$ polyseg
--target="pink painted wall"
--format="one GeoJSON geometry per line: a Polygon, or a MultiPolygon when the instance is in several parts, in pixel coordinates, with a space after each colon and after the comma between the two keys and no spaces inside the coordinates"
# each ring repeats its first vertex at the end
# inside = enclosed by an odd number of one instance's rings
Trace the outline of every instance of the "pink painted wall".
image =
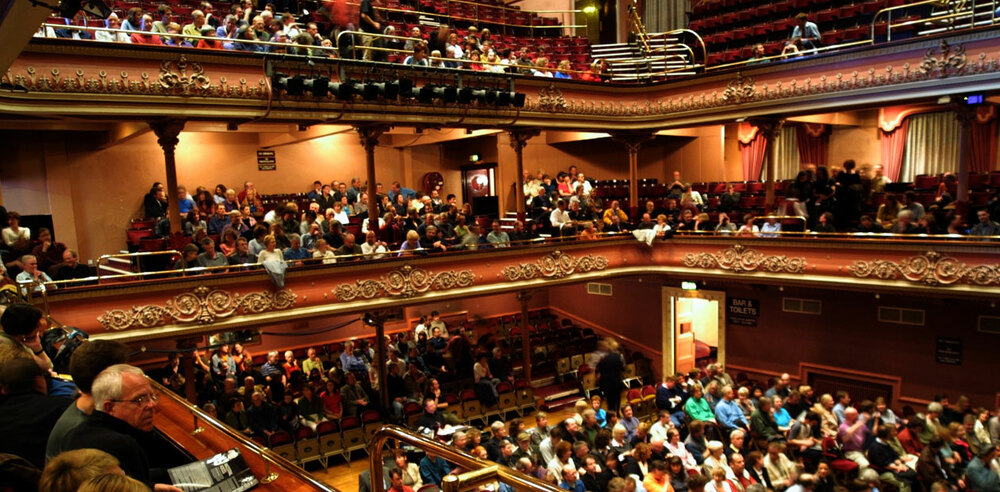
{"type": "Polygon", "coordinates": [[[976,326],[978,315],[1000,315],[1000,311],[983,302],[959,301],[920,296],[906,297],[884,294],[877,300],[870,294],[787,288],[782,293],[772,286],[763,291],[740,287],[727,288],[727,295],[759,299],[761,315],[757,327],[727,326],[727,363],[781,372],[797,373],[799,361],[902,377],[902,396],[928,399],[938,392],[948,392],[953,398],[964,393],[977,405],[992,406],[1000,386],[991,371],[996,367],[995,349],[1000,343],[1000,337],[978,332],[976,326]],[[926,310],[926,326],[915,326],[877,322],[878,305],[926,310]],[[962,339],[964,354],[961,366],[942,365],[934,362],[937,336],[962,339]],[[782,312],[781,297],[822,299],[822,314],[818,316],[782,312]]]}

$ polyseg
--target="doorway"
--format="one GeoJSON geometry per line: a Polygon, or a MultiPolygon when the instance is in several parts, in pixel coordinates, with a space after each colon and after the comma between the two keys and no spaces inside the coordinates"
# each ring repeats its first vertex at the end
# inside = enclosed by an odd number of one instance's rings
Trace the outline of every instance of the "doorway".
{"type": "Polygon", "coordinates": [[[725,313],[722,307],[725,303],[725,291],[685,290],[677,288],[663,287],[663,366],[665,375],[688,371],[702,367],[711,361],[725,362],[725,313]]]}

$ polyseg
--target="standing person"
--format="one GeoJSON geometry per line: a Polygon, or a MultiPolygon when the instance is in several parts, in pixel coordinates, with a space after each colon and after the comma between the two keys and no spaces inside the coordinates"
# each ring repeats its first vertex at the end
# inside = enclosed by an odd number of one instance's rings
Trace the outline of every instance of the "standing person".
{"type": "Polygon", "coordinates": [[[618,343],[611,338],[607,338],[603,342],[606,353],[596,365],[596,370],[598,377],[598,386],[606,399],[609,412],[617,412],[620,406],[621,392],[624,387],[622,380],[622,375],[625,369],[625,365],[624,360],[618,350],[618,343]]]}
{"type": "MultiPolygon", "coordinates": [[[[363,32],[373,34],[381,34],[382,25],[375,11],[374,6],[378,4],[380,0],[362,0],[360,5],[359,14],[359,26],[363,32]]],[[[375,36],[366,35],[362,37],[362,45],[366,47],[370,47],[375,39],[375,36]]],[[[372,50],[364,49],[362,57],[365,60],[371,61],[374,53],[372,50]]]]}

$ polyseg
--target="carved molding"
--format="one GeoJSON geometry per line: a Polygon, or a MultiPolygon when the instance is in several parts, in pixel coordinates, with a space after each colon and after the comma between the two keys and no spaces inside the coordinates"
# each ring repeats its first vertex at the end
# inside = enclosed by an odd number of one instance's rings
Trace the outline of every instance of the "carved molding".
{"type": "Polygon", "coordinates": [[[947,41],[942,39],[940,45],[941,56],[937,56],[937,49],[932,48],[927,51],[920,66],[920,72],[932,76],[939,78],[945,78],[952,75],[962,75],[967,62],[964,45],[958,44],[953,51],[951,46],[947,41]]]}
{"type": "Polygon", "coordinates": [[[334,294],[342,301],[350,301],[358,298],[367,299],[378,297],[400,297],[409,298],[433,290],[446,290],[474,285],[475,274],[470,270],[457,271],[453,270],[434,273],[421,268],[416,268],[409,265],[405,265],[400,268],[392,271],[374,280],[359,280],[354,283],[340,284],[333,289],[334,294]]]}
{"type": "Polygon", "coordinates": [[[856,261],[846,269],[856,277],[861,278],[875,277],[884,280],[902,280],[934,286],[942,286],[963,283],[984,286],[1000,285],[1000,264],[987,264],[971,265],[964,263],[953,257],[931,251],[920,255],[906,258],[897,262],[889,260],[856,261]]]}
{"type": "Polygon", "coordinates": [[[733,104],[740,104],[744,102],[748,102],[753,100],[758,96],[753,77],[744,78],[741,73],[737,73],[736,78],[728,83],[726,88],[723,92],[722,97],[723,101],[733,104]]]}
{"type": "Polygon", "coordinates": [[[179,95],[201,95],[211,87],[211,81],[205,74],[201,64],[187,61],[185,56],[181,55],[179,61],[163,60],[160,65],[160,73],[158,79],[160,86],[168,93],[179,95]]]}
{"type": "Polygon", "coordinates": [[[560,89],[552,82],[548,87],[544,87],[539,90],[538,102],[538,106],[541,110],[548,111],[556,111],[554,112],[564,111],[569,107],[560,89]]]}
{"type": "Polygon", "coordinates": [[[289,288],[271,292],[255,292],[243,295],[237,294],[221,289],[212,289],[206,286],[199,286],[191,291],[177,295],[163,306],[155,305],[134,306],[130,309],[112,309],[98,317],[98,321],[106,330],[119,331],[135,327],[149,328],[170,322],[186,324],[190,323],[207,324],[239,314],[256,314],[268,311],[283,310],[294,306],[297,296],[289,288]]]}
{"type": "Polygon", "coordinates": [[[502,277],[507,281],[528,280],[537,278],[560,279],[575,273],[581,273],[604,270],[608,265],[608,259],[603,256],[588,255],[578,258],[557,250],[540,258],[535,263],[523,263],[504,267],[501,272],[502,277]]]}
{"type": "Polygon", "coordinates": [[[740,273],[762,271],[772,273],[803,273],[806,268],[806,260],[802,257],[789,257],[782,255],[766,255],[756,250],[748,248],[740,244],[736,244],[726,249],[715,253],[688,253],[682,259],[683,264],[688,267],[694,267],[708,269],[720,269],[740,273]]]}

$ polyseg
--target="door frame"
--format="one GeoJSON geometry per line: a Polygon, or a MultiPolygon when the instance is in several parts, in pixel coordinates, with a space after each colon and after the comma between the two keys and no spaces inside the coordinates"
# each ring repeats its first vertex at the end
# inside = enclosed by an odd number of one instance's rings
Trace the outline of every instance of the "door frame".
{"type": "Polygon", "coordinates": [[[662,321],[661,325],[662,333],[662,370],[664,378],[669,375],[673,375],[676,371],[675,336],[676,332],[674,316],[674,298],[694,298],[717,302],[718,326],[718,338],[717,359],[719,363],[725,364],[726,321],[725,317],[726,291],[696,290],[687,290],[675,287],[663,286],[662,291],[662,321]]]}

